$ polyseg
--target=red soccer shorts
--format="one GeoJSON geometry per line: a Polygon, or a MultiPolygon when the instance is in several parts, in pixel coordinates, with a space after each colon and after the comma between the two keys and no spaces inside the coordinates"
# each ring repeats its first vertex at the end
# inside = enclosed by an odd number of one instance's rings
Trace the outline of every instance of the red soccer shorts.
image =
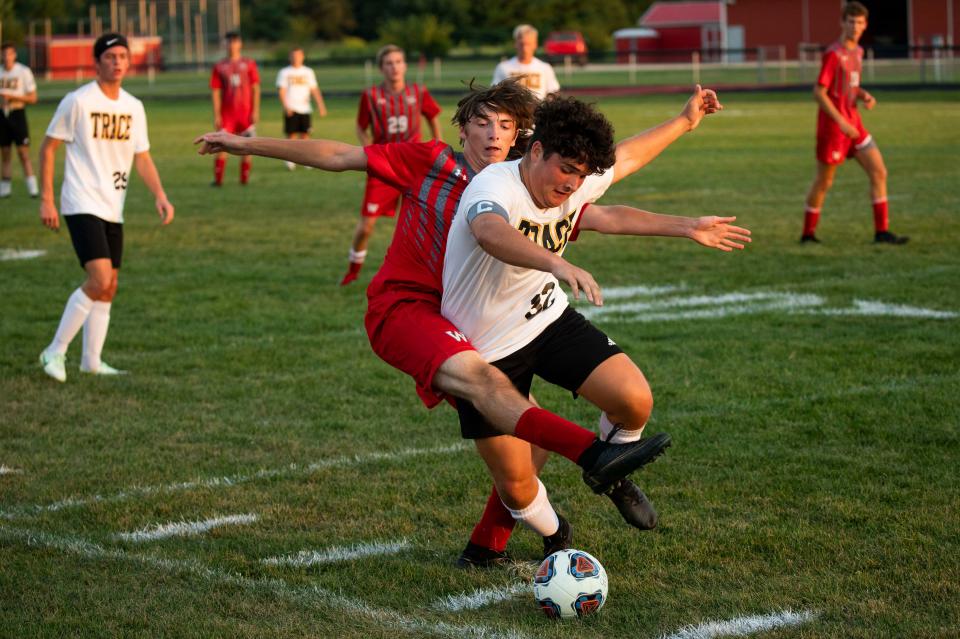
{"type": "Polygon", "coordinates": [[[858,131],[858,135],[856,139],[849,138],[835,122],[821,113],[818,119],[816,154],[817,159],[825,164],[834,165],[843,163],[846,159],[851,158],[860,150],[869,146],[873,141],[872,137],[865,129],[859,116],[849,118],[858,131]]]}
{"type": "Polygon", "coordinates": [[[251,117],[242,118],[230,117],[224,117],[222,123],[222,130],[232,134],[253,137],[254,133],[252,119],[251,117]]]}
{"type": "Polygon", "coordinates": [[[433,378],[441,364],[457,353],[475,349],[463,333],[441,315],[439,301],[414,297],[399,292],[388,295],[393,299],[388,301],[384,295],[370,300],[365,318],[365,324],[369,340],[374,351],[385,362],[411,376],[416,383],[418,396],[429,409],[442,401],[444,394],[432,388],[433,378]]]}
{"type": "Polygon", "coordinates": [[[392,217],[396,214],[397,205],[402,194],[399,190],[377,178],[368,175],[361,213],[363,217],[392,217]]]}

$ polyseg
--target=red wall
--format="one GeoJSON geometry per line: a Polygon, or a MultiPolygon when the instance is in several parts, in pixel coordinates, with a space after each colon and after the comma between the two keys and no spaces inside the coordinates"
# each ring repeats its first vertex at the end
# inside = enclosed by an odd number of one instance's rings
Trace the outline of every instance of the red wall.
{"type": "Polygon", "coordinates": [[[930,45],[933,37],[937,35],[942,36],[944,42],[950,33],[947,24],[948,14],[948,4],[952,4],[953,22],[953,45],[957,45],[957,41],[960,36],[960,0],[912,0],[912,31],[910,35],[913,45],[930,45]]]}
{"type": "Polygon", "coordinates": [[[837,38],[840,32],[840,14],[842,7],[842,0],[738,0],[734,3],[727,5],[727,25],[742,25],[744,29],[744,47],[749,48],[763,46],[775,47],[782,45],[786,46],[787,58],[797,58],[798,44],[804,40],[803,11],[804,1],[807,5],[809,42],[824,44],[830,43],[837,38]]]}

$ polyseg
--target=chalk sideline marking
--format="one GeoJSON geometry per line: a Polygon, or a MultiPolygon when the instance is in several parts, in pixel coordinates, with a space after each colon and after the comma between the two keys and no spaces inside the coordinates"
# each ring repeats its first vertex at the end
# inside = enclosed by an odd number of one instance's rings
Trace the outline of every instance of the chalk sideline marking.
{"type": "Polygon", "coordinates": [[[10,467],[0,464],[0,475],[17,474],[21,474],[23,471],[19,469],[10,467]]]}
{"type": "Polygon", "coordinates": [[[722,637],[741,637],[778,628],[798,625],[809,622],[816,618],[817,613],[812,611],[794,612],[790,610],[786,610],[765,615],[746,616],[723,621],[713,621],[685,627],[670,635],[662,635],[660,639],[712,639],[722,637]]]}
{"type": "Polygon", "coordinates": [[[5,248],[0,250],[0,261],[5,261],[31,259],[40,257],[46,254],[46,250],[24,250],[5,248]]]}
{"type": "Polygon", "coordinates": [[[410,617],[393,610],[375,607],[332,591],[315,586],[292,585],[280,579],[253,578],[209,567],[195,560],[177,560],[107,548],[82,539],[58,536],[43,532],[4,526],[0,525],[0,539],[16,540],[29,546],[49,548],[88,559],[136,563],[171,573],[184,573],[212,582],[225,584],[268,594],[321,611],[335,608],[362,616],[380,625],[414,634],[426,634],[454,639],[465,637],[476,639],[527,639],[526,635],[514,630],[470,624],[455,624],[410,617]]]}
{"type": "Polygon", "coordinates": [[[217,527],[228,525],[239,525],[253,523],[260,519],[254,514],[245,514],[241,515],[232,515],[193,522],[177,522],[165,524],[159,524],[131,532],[117,533],[115,538],[122,541],[137,543],[152,541],[174,537],[197,536],[217,527]]]}
{"type": "Polygon", "coordinates": [[[657,287],[624,287],[612,289],[605,294],[606,299],[627,300],[598,307],[585,307],[580,310],[585,317],[617,322],[649,322],[720,318],[773,311],[781,311],[791,314],[815,314],[833,316],[851,316],[938,319],[957,319],[960,315],[956,312],[885,303],[881,301],[854,299],[851,307],[839,308],[828,307],[826,299],[819,295],[768,291],[746,292],[734,292],[711,296],[705,295],[658,297],[662,292],[672,292],[669,286],[657,287]],[[637,297],[653,298],[640,301],[630,300],[637,297]]]}
{"type": "Polygon", "coordinates": [[[524,592],[532,591],[530,584],[526,583],[516,583],[507,587],[496,589],[478,589],[469,594],[449,595],[434,602],[430,608],[450,612],[459,612],[467,610],[474,610],[495,603],[508,600],[524,592]]]}
{"type": "Polygon", "coordinates": [[[396,542],[384,542],[360,543],[350,546],[332,547],[322,551],[302,551],[295,554],[268,558],[261,560],[264,565],[304,567],[320,564],[333,563],[371,556],[395,554],[410,547],[410,542],[404,538],[396,542]]]}
{"type": "Polygon", "coordinates": [[[293,463],[286,466],[272,469],[264,469],[251,474],[237,474],[162,485],[146,486],[134,486],[110,495],[95,494],[90,496],[72,497],[46,504],[16,507],[0,512],[0,519],[13,520],[21,517],[102,503],[111,503],[160,494],[170,494],[205,488],[210,489],[230,487],[248,482],[285,476],[289,477],[306,476],[327,468],[358,465],[370,462],[402,460],[411,457],[459,453],[467,449],[466,443],[458,442],[451,445],[422,449],[409,448],[393,452],[378,452],[330,458],[307,465],[293,463]]]}

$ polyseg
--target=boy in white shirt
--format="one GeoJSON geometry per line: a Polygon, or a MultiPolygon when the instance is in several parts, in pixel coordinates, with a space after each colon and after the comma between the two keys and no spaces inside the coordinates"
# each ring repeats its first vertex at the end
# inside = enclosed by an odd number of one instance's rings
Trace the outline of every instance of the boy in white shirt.
{"type": "Polygon", "coordinates": [[[37,95],[35,79],[30,69],[16,61],[16,49],[12,43],[4,43],[0,49],[2,60],[0,64],[0,140],[0,155],[2,155],[2,177],[0,177],[0,198],[9,197],[11,193],[12,169],[12,146],[16,144],[29,195],[36,198],[39,194],[37,182],[30,159],[29,130],[26,115],[25,106],[37,103],[37,95]]]}
{"type": "Polygon", "coordinates": [[[538,43],[538,31],[529,24],[521,24],[514,29],[513,35],[517,56],[501,62],[495,68],[492,83],[497,84],[510,77],[521,77],[521,83],[542,100],[548,95],[559,91],[560,87],[554,71],[550,64],[539,59],[534,56],[538,43]]]}
{"type": "Polygon", "coordinates": [[[39,356],[45,373],[60,382],[66,381],[65,358],[68,345],[83,326],[83,352],[80,371],[98,375],[114,375],[123,373],[100,360],[109,323],[111,304],[116,292],[123,245],[123,210],[130,170],[133,165],[155,198],[156,209],[163,224],[169,224],[174,218],[174,208],[167,198],[150,154],[146,118],[142,103],[120,87],[130,63],[127,39],[122,35],[108,32],[96,40],[93,50],[97,80],[70,93],[61,101],[47,130],[40,152],[41,195],[40,214],[42,223],[52,230],[59,230],[60,222],[53,189],[56,150],[62,144],[66,145],[65,173],[61,193],[61,209],[79,260],[87,275],[86,280],[69,298],[53,341],[39,356]]]}
{"type": "MultiPolygon", "coordinates": [[[[311,116],[311,96],[316,101],[318,116],[325,117],[327,112],[322,94],[319,89],[314,70],[304,65],[304,50],[298,47],[290,52],[290,65],[280,70],[276,81],[280,101],[284,111],[284,131],[288,139],[308,139],[312,127],[311,116]]],[[[287,161],[286,165],[289,170],[294,170],[297,164],[287,161]]]]}

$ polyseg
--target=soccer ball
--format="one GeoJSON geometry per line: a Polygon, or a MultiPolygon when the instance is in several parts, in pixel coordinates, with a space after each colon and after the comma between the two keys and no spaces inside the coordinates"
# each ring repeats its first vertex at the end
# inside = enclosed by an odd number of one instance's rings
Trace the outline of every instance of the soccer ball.
{"type": "Polygon", "coordinates": [[[555,619],[581,617],[597,612],[606,603],[608,588],[608,580],[604,568],[596,558],[582,550],[567,549],[554,552],[542,562],[536,572],[533,583],[534,596],[537,604],[547,616],[555,619]]]}

